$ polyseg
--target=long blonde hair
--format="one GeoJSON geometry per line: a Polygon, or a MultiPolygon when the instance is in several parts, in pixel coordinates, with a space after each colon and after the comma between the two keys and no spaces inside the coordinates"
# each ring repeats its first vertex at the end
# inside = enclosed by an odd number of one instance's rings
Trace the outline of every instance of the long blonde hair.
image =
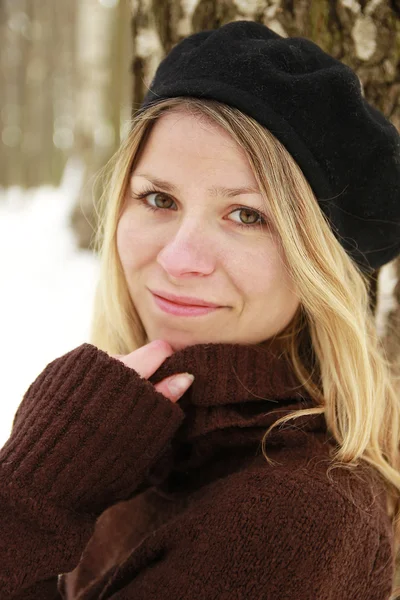
{"type": "Polygon", "coordinates": [[[393,374],[382,343],[378,336],[369,299],[367,277],[350,258],[335,237],[328,222],[300,168],[282,144],[255,120],[236,109],[215,101],[190,98],[171,98],[140,111],[133,118],[129,135],[106,167],[106,183],[99,210],[99,227],[96,233],[95,246],[101,257],[100,278],[96,294],[92,327],[92,343],[109,353],[126,354],[146,344],[146,334],[128,292],[116,246],[116,230],[131,170],[155,120],[168,110],[183,109],[207,118],[224,129],[244,149],[266,203],[286,259],[289,272],[299,293],[300,307],[288,327],[278,335],[300,382],[315,400],[317,408],[296,411],[281,418],[268,429],[261,442],[264,457],[272,464],[265,451],[265,440],[272,428],[305,415],[324,414],[328,429],[337,443],[332,456],[332,468],[343,466],[350,469],[358,466],[361,460],[371,465],[385,485],[387,492],[387,511],[393,523],[396,553],[400,544],[400,404],[393,374]]]}

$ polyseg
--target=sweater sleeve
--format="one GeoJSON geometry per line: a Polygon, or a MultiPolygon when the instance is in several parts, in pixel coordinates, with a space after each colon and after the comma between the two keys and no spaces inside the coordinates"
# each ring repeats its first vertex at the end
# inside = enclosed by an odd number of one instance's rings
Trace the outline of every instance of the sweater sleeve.
{"type": "Polygon", "coordinates": [[[90,344],[85,343],[49,364],[28,389],[15,415],[12,433],[0,452],[0,594],[1,600],[37,598],[48,600],[59,598],[57,591],[58,575],[74,570],[94,530],[96,519],[107,507],[132,497],[148,487],[147,476],[164,452],[184,419],[183,410],[154,389],[152,384],[132,369],[90,344]]]}

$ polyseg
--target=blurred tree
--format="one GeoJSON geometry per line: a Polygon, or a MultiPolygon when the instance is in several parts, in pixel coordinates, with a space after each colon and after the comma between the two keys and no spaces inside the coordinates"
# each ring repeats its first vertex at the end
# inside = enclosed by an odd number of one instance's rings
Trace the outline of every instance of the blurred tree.
{"type": "MultiPolygon", "coordinates": [[[[1,105],[1,152],[0,171],[1,183],[6,186],[11,184],[28,185],[51,182],[52,176],[51,171],[59,158],[52,143],[52,125],[54,117],[54,107],[52,93],[42,93],[49,88],[49,79],[54,75],[52,58],[54,57],[57,46],[54,29],[50,25],[54,12],[54,6],[51,0],[36,1],[18,0],[3,0],[1,16],[1,86],[2,92],[1,105]]],[[[67,23],[69,18],[64,9],[64,17],[67,23]]]]}
{"type": "Polygon", "coordinates": [[[34,187],[46,184],[59,185],[68,158],[78,157],[84,166],[83,185],[74,211],[71,217],[79,246],[89,247],[95,221],[93,217],[93,196],[102,191],[92,189],[93,177],[117,149],[124,124],[130,118],[131,88],[129,69],[131,55],[130,14],[129,0],[70,0],[66,2],[51,0],[0,0],[0,87],[0,185],[6,187],[13,185],[34,187]]]}
{"type": "Polygon", "coordinates": [[[129,63],[132,50],[129,25],[130,9],[128,0],[79,0],[77,12],[77,50],[76,55],[80,58],[75,70],[75,81],[74,88],[77,94],[76,105],[78,109],[75,125],[75,150],[84,163],[84,183],[79,195],[76,206],[70,219],[80,247],[87,248],[91,245],[93,231],[96,226],[96,216],[93,200],[97,200],[102,191],[100,186],[93,185],[100,168],[105,165],[119,146],[124,119],[130,119],[130,88],[129,63]]]}
{"type": "MultiPolygon", "coordinates": [[[[133,54],[132,67],[133,78],[132,113],[139,107],[157,66],[166,53],[181,39],[191,33],[207,29],[214,29],[233,20],[247,19],[263,23],[282,36],[305,36],[321,46],[325,51],[353,68],[361,80],[366,98],[386,115],[400,130],[400,83],[399,79],[400,55],[400,0],[137,0],[130,0],[132,11],[133,54]]],[[[390,311],[379,303],[384,319],[382,337],[395,373],[400,374],[400,258],[383,269],[391,268],[397,282],[390,311]]],[[[378,305],[380,274],[379,269],[370,277],[370,303],[376,315],[378,305]]],[[[398,573],[398,583],[400,586],[400,563],[398,573]]]]}

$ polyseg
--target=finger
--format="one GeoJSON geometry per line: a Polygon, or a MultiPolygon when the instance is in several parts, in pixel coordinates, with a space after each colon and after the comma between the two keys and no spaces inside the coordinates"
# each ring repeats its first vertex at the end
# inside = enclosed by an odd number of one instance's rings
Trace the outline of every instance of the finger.
{"type": "Polygon", "coordinates": [[[173,402],[178,401],[189,388],[193,382],[194,378],[193,374],[185,373],[180,374],[176,375],[166,378],[154,386],[156,390],[173,402]]]}
{"type": "Polygon", "coordinates": [[[127,366],[134,369],[144,378],[148,379],[161,365],[165,360],[165,359],[173,354],[173,350],[167,342],[163,340],[154,340],[154,341],[140,348],[125,356],[121,359],[127,366]]]}

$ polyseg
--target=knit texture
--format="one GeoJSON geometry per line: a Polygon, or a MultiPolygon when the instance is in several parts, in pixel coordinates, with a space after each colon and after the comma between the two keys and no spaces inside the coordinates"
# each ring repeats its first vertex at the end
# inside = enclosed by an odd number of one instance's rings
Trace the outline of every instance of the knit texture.
{"type": "Polygon", "coordinates": [[[333,470],[330,481],[326,474],[331,439],[322,416],[305,417],[275,430],[267,439],[266,452],[277,464],[271,467],[261,454],[260,441],[267,427],[285,413],[314,404],[298,384],[288,363],[272,349],[232,344],[198,344],[174,353],[148,381],[90,344],[84,344],[49,364],[27,391],[16,414],[12,435],[0,452],[0,599],[147,600],[194,599],[317,600],[389,600],[394,566],[392,529],[385,511],[383,488],[371,470],[362,466],[354,475],[345,470],[333,470]],[[195,374],[195,382],[176,405],[155,390],[152,384],[183,370],[195,374]]]}
{"type": "Polygon", "coordinates": [[[400,136],[394,125],[365,99],[357,74],[348,66],[331,56],[310,40],[300,37],[283,37],[264,25],[250,21],[234,21],[216,29],[194,33],[176,44],[160,64],[142,104],[142,108],[166,98],[181,96],[216,100],[236,108],[253,118],[272,132],[298,163],[315,194],[320,207],[325,214],[338,241],[364,272],[376,269],[393,259],[400,251],[400,136]]]}

